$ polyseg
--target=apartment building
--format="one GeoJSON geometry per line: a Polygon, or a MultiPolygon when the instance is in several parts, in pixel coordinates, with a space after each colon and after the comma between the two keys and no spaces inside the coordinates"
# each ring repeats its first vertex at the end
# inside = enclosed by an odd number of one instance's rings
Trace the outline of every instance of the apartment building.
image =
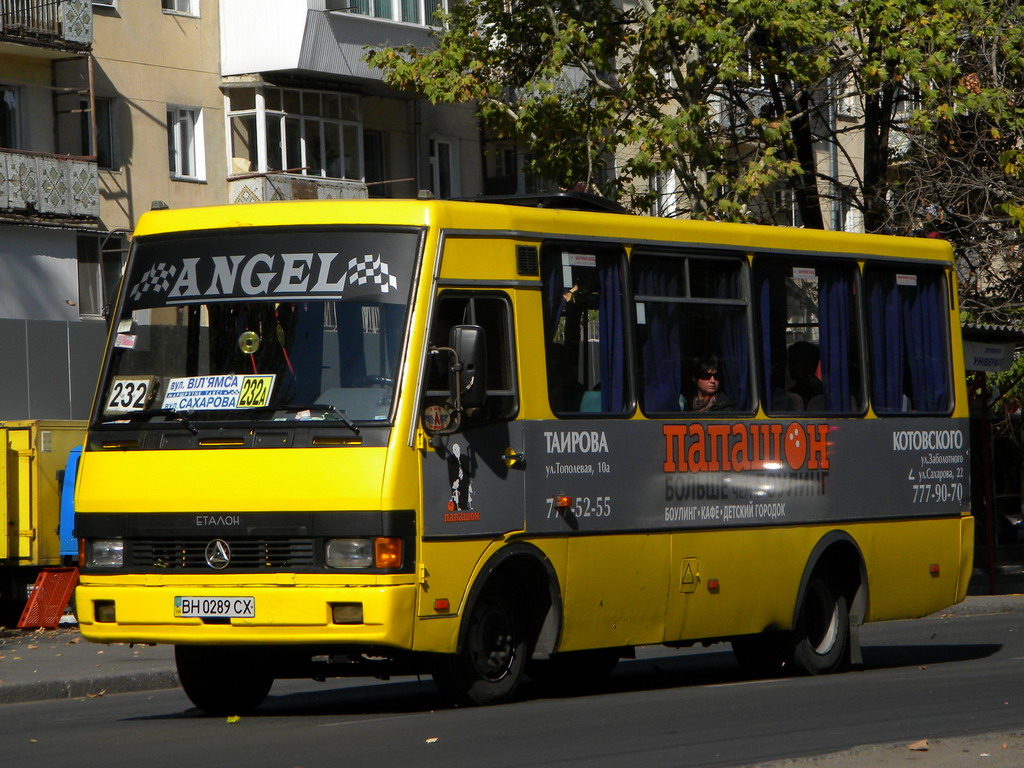
{"type": "Polygon", "coordinates": [[[430,25],[445,0],[0,0],[0,353],[8,363],[8,375],[0,379],[0,420],[85,418],[90,405],[111,306],[137,217],[156,204],[176,207],[304,198],[409,197],[425,189],[440,197],[475,196],[484,190],[479,128],[470,105],[433,105],[390,88],[363,61],[365,46],[407,43],[430,45],[430,25]]]}
{"type": "Polygon", "coordinates": [[[90,124],[92,65],[92,7],[88,0],[0,0],[0,353],[6,372],[0,379],[0,419],[65,418],[84,413],[90,402],[98,364],[96,354],[106,334],[100,303],[87,274],[94,264],[96,254],[90,250],[102,233],[98,163],[93,151],[90,124]]]}

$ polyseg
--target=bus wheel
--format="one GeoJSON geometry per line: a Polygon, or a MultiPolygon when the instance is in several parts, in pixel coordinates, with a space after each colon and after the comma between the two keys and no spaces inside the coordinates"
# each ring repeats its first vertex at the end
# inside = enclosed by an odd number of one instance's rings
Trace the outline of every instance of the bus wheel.
{"type": "Polygon", "coordinates": [[[526,667],[526,673],[535,680],[545,685],[560,689],[571,689],[596,684],[610,675],[617,665],[621,654],[621,648],[603,648],[587,650],[557,653],[549,659],[530,661],[526,667]]]}
{"type": "Polygon", "coordinates": [[[433,670],[433,678],[442,695],[454,703],[466,705],[488,705],[502,702],[510,698],[517,688],[522,677],[527,652],[526,627],[523,613],[516,602],[510,599],[507,593],[491,592],[482,596],[475,606],[470,617],[462,651],[454,656],[442,657],[433,670]]]}
{"type": "Polygon", "coordinates": [[[846,661],[850,630],[849,613],[846,597],[841,592],[834,580],[817,575],[810,578],[794,631],[794,662],[810,674],[828,674],[839,670],[846,661]]]}
{"type": "Polygon", "coordinates": [[[273,683],[274,679],[270,672],[261,669],[262,660],[245,648],[191,646],[177,645],[175,649],[175,658],[179,679],[186,694],[195,706],[214,716],[225,716],[246,714],[258,707],[265,699],[273,683]]]}

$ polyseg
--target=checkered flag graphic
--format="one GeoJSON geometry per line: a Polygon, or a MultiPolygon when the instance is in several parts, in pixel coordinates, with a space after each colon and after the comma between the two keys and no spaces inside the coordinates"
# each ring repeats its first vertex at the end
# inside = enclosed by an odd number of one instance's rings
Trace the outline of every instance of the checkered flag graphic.
{"type": "Polygon", "coordinates": [[[171,286],[170,280],[176,275],[177,268],[173,265],[168,266],[164,262],[155,265],[145,272],[130,293],[131,299],[136,302],[140,301],[143,295],[148,292],[159,293],[167,292],[171,286]]]}
{"type": "Polygon", "coordinates": [[[397,278],[390,274],[388,265],[381,260],[380,256],[375,256],[367,254],[360,257],[356,257],[350,260],[348,267],[349,275],[349,284],[356,284],[361,285],[374,284],[380,286],[381,292],[386,293],[391,289],[397,290],[397,278]]]}

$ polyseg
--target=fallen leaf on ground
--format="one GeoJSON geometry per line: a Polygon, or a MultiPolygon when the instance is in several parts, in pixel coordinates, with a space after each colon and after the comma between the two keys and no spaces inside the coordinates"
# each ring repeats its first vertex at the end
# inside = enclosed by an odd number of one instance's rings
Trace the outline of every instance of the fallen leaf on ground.
{"type": "Polygon", "coordinates": [[[429,744],[435,743],[438,741],[438,737],[431,737],[424,740],[429,744]]]}
{"type": "Polygon", "coordinates": [[[909,749],[913,751],[928,751],[929,749],[928,739],[921,739],[909,745],[909,749]]]}
{"type": "Polygon", "coordinates": [[[101,697],[106,693],[105,689],[95,693],[87,693],[85,698],[97,698],[101,697]]]}
{"type": "Polygon", "coordinates": [[[240,717],[236,715],[237,716],[231,716],[227,717],[226,722],[230,724],[234,724],[239,722],[240,721],[240,717]]]}

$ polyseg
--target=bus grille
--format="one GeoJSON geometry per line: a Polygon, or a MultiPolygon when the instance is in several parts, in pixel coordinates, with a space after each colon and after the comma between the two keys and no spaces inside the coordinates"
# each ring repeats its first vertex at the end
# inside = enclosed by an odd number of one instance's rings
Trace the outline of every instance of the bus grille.
{"type": "MultiPolygon", "coordinates": [[[[240,569],[251,570],[291,568],[315,565],[314,542],[312,538],[281,538],[277,539],[224,539],[230,549],[230,560],[224,570],[240,569]]],[[[134,539],[131,543],[131,565],[135,567],[161,569],[209,569],[205,554],[210,540],[172,539],[134,539]]]]}

